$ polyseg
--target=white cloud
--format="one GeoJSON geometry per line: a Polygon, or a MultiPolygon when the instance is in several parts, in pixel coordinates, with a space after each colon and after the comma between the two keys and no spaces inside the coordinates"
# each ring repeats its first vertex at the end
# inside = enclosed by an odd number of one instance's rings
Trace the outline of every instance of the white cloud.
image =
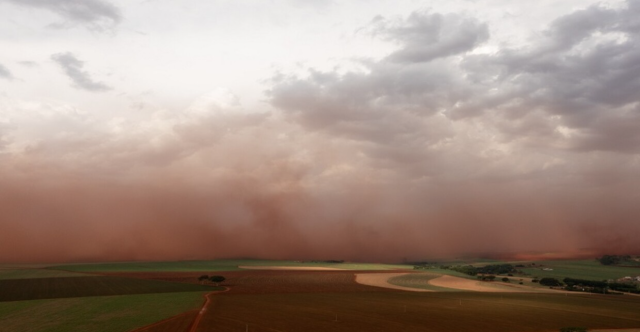
{"type": "Polygon", "coordinates": [[[51,59],[57,63],[64,71],[67,76],[75,83],[75,87],[92,92],[99,92],[111,90],[112,88],[101,82],[94,81],[89,73],[83,70],[84,62],[77,59],[75,55],[69,52],[64,53],[57,53],[52,55],[51,59]]]}
{"type": "Polygon", "coordinates": [[[26,7],[38,8],[51,11],[59,15],[66,20],[53,26],[59,27],[72,26],[78,24],[82,25],[92,30],[100,31],[112,28],[122,20],[122,15],[120,9],[108,1],[102,0],[0,0],[0,2],[4,2],[26,7]]]}

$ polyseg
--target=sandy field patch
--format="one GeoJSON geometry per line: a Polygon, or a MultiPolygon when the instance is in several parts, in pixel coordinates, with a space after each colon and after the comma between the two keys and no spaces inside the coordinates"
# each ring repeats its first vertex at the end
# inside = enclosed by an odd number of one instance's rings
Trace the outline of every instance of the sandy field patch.
{"type": "Polygon", "coordinates": [[[428,281],[428,283],[435,286],[468,291],[485,292],[556,292],[556,291],[519,285],[496,282],[485,282],[447,275],[442,276],[428,281]]]}
{"type": "Polygon", "coordinates": [[[409,273],[367,273],[363,274],[356,274],[356,282],[361,284],[370,286],[387,288],[391,289],[408,291],[417,292],[430,292],[429,290],[406,287],[391,284],[387,281],[391,278],[401,276],[408,274],[409,273]]]}
{"type": "Polygon", "coordinates": [[[461,290],[483,292],[511,292],[524,291],[522,290],[498,287],[494,284],[490,284],[487,282],[483,282],[476,280],[467,279],[448,275],[443,275],[443,276],[430,280],[429,284],[435,286],[456,289],[461,290]]]}
{"type": "Polygon", "coordinates": [[[306,267],[286,266],[237,266],[242,269],[259,270],[282,270],[303,271],[344,271],[343,269],[323,267],[306,267]]]}

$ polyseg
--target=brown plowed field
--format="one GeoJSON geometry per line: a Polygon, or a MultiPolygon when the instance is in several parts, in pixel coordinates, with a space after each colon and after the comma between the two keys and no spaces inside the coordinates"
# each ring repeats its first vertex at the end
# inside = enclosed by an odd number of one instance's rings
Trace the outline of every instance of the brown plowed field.
{"type": "MultiPolygon", "coordinates": [[[[578,326],[603,329],[640,327],[640,298],[628,296],[610,296],[593,294],[497,293],[464,292],[444,293],[437,292],[419,293],[399,291],[357,284],[354,280],[354,274],[363,271],[235,271],[218,273],[228,278],[224,284],[230,291],[211,296],[211,302],[198,327],[197,332],[220,331],[265,331],[423,331],[429,332],[470,331],[504,332],[511,331],[558,331],[561,327],[578,326]]],[[[197,278],[204,273],[167,273],[125,274],[129,277],[147,278],[197,283],[197,278]]]]}
{"type": "Polygon", "coordinates": [[[461,331],[485,331],[489,332],[526,331],[557,331],[563,326],[582,326],[598,328],[631,328],[640,326],[640,301],[602,296],[567,296],[559,294],[473,293],[358,292],[354,293],[303,293],[293,294],[223,295],[213,297],[212,309],[202,319],[198,332],[215,331],[241,331],[248,325],[250,331],[434,331],[442,332],[461,331]]]}
{"type": "MultiPolygon", "coordinates": [[[[226,294],[264,294],[313,293],[340,292],[354,292],[391,291],[386,289],[362,285],[355,282],[355,274],[368,273],[382,273],[378,271],[306,271],[296,270],[292,271],[278,270],[248,270],[246,271],[237,271],[217,272],[216,275],[223,275],[227,280],[222,284],[230,289],[226,294]]],[[[108,275],[134,278],[149,279],[199,284],[198,277],[204,274],[212,275],[212,273],[202,272],[160,272],[156,273],[136,272],[127,272],[123,273],[109,273],[108,275]]],[[[389,273],[397,273],[397,271],[389,271],[389,273]]]]}

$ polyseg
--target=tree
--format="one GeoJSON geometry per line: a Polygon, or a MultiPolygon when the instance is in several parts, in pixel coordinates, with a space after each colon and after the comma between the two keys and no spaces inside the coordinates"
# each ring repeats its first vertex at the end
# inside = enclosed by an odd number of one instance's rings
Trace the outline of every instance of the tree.
{"type": "Polygon", "coordinates": [[[602,257],[597,259],[601,264],[606,265],[623,265],[627,262],[631,260],[631,256],[629,255],[603,255],[602,257]]]}
{"type": "Polygon", "coordinates": [[[602,257],[598,259],[602,265],[615,265],[619,263],[620,261],[620,256],[614,255],[603,255],[602,257]]]}
{"type": "Polygon", "coordinates": [[[211,281],[216,285],[214,286],[218,286],[218,285],[226,280],[226,278],[222,276],[212,276],[208,279],[211,281]]]}
{"type": "Polygon", "coordinates": [[[209,276],[207,275],[203,275],[198,278],[198,280],[202,283],[200,284],[204,283],[204,281],[209,279],[209,276]]]}
{"type": "Polygon", "coordinates": [[[508,282],[511,280],[509,278],[505,277],[501,279],[503,282],[508,282]]]}
{"type": "Polygon", "coordinates": [[[540,279],[539,283],[542,285],[547,286],[561,286],[562,284],[560,281],[554,278],[545,277],[545,278],[540,279]]]}

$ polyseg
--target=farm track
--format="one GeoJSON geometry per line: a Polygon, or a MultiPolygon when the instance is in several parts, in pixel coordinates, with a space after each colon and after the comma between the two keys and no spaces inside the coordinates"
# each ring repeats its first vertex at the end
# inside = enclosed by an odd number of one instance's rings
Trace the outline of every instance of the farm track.
{"type": "Polygon", "coordinates": [[[195,318],[188,331],[189,332],[196,332],[203,315],[207,312],[208,308],[209,305],[211,301],[211,297],[210,296],[217,293],[221,293],[229,291],[229,288],[225,288],[225,290],[221,291],[215,291],[205,294],[205,301],[202,307],[198,312],[195,318]]]}

